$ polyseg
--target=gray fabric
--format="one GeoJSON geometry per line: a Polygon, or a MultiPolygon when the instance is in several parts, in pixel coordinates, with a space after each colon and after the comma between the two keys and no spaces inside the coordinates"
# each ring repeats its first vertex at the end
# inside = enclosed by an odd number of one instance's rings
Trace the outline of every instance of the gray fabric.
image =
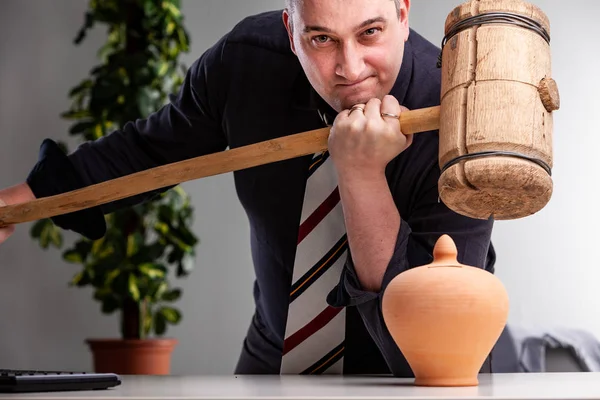
{"type": "Polygon", "coordinates": [[[592,334],[582,329],[564,328],[557,328],[542,330],[519,328],[511,327],[511,332],[515,345],[518,350],[519,372],[547,372],[546,363],[548,350],[563,348],[568,351],[584,372],[595,372],[600,371],[600,341],[592,334]]]}
{"type": "Polygon", "coordinates": [[[495,373],[514,373],[519,371],[518,354],[514,338],[511,329],[508,325],[501,334],[491,353],[490,360],[490,372],[495,373]]]}

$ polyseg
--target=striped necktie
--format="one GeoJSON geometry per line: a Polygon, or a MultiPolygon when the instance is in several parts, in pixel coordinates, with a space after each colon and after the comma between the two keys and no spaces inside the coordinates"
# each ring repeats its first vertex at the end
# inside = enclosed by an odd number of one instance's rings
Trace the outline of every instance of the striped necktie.
{"type": "Polygon", "coordinates": [[[329,152],[314,154],[309,170],[299,230],[288,313],[281,370],[281,374],[342,374],[345,332],[345,309],[330,307],[326,301],[327,295],[339,282],[341,272],[346,259],[348,248],[347,238],[335,171],[329,152]]]}

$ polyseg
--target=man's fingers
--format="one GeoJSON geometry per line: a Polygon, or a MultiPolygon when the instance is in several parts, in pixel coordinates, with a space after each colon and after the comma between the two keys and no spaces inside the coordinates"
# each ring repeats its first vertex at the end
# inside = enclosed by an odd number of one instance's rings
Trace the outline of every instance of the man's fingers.
{"type": "Polygon", "coordinates": [[[380,100],[376,98],[373,98],[367,102],[365,110],[365,115],[369,120],[376,121],[379,117],[380,119],[381,109],[381,104],[382,104],[380,100]]]}
{"type": "Polygon", "coordinates": [[[365,117],[364,116],[364,114],[366,109],[366,105],[364,104],[356,104],[349,110],[348,115],[349,118],[355,118],[353,119],[365,117]]]}
{"type": "Polygon", "coordinates": [[[381,103],[381,117],[387,120],[394,119],[398,119],[400,115],[401,111],[401,107],[399,103],[396,98],[390,95],[386,95],[383,99],[381,103]]]}
{"type": "Polygon", "coordinates": [[[0,243],[2,243],[5,241],[14,233],[15,227],[14,225],[11,225],[6,227],[0,228],[0,243]]]}
{"type": "Polygon", "coordinates": [[[0,228],[0,232],[1,234],[5,234],[9,236],[13,233],[14,233],[16,226],[14,225],[10,225],[0,228]]]}
{"type": "MultiPolygon", "coordinates": [[[[10,225],[10,226],[0,228],[0,243],[2,243],[6,240],[12,235],[15,230],[15,226],[14,225],[10,225]]],[[[1,198],[0,201],[0,207],[6,206],[7,205],[1,198]]]]}

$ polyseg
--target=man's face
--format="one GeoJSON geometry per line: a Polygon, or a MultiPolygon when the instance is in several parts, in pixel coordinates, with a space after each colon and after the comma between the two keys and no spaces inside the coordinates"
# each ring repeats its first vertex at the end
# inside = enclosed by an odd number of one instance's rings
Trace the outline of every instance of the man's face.
{"type": "Polygon", "coordinates": [[[292,16],[284,12],[283,19],[289,34],[292,49],[297,56],[311,84],[323,99],[329,103],[336,111],[351,108],[354,104],[363,103],[374,97],[381,99],[389,93],[395,82],[403,59],[404,43],[409,37],[408,15],[410,0],[402,0],[399,17],[394,0],[299,0],[292,16]]]}

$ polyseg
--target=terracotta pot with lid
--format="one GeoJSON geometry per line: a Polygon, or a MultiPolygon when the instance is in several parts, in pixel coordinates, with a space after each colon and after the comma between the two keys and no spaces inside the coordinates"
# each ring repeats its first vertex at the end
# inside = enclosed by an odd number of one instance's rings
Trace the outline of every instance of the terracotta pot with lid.
{"type": "Polygon", "coordinates": [[[501,281],[493,274],[480,268],[460,264],[457,260],[457,249],[450,236],[444,235],[438,239],[433,252],[434,259],[432,263],[410,269],[398,275],[390,283],[383,294],[382,309],[385,322],[394,340],[406,358],[415,375],[415,386],[478,386],[478,373],[506,325],[509,309],[508,295],[501,281]]]}

